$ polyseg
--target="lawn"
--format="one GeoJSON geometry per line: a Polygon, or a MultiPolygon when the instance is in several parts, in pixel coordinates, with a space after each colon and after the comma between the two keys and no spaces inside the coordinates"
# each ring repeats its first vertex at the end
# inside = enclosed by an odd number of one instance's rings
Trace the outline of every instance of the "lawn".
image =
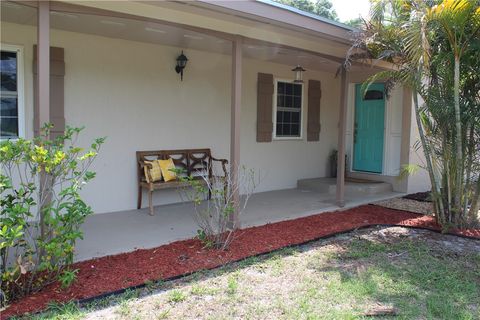
{"type": "Polygon", "coordinates": [[[73,303],[62,305],[52,305],[47,312],[38,315],[33,319],[363,319],[376,312],[396,313],[384,318],[407,319],[480,319],[480,241],[439,234],[428,231],[393,227],[389,228],[372,228],[357,231],[293,248],[287,248],[265,256],[252,258],[211,271],[200,272],[176,281],[161,283],[150,283],[145,289],[127,292],[123,295],[96,301],[87,305],[79,306],[73,303]]]}

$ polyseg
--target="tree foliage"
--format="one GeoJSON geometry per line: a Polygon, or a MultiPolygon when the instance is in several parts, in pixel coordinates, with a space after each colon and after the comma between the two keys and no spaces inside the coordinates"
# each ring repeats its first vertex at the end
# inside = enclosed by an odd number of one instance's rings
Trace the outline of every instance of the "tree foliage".
{"type": "Polygon", "coordinates": [[[364,24],[364,19],[360,17],[352,19],[351,19],[344,22],[343,23],[349,26],[356,28],[361,28],[364,24]]]}
{"type": "Polygon", "coordinates": [[[338,17],[336,11],[334,10],[332,2],[328,0],[319,0],[315,1],[307,0],[273,0],[275,1],[298,9],[307,12],[312,13],[338,22],[338,17]]]}

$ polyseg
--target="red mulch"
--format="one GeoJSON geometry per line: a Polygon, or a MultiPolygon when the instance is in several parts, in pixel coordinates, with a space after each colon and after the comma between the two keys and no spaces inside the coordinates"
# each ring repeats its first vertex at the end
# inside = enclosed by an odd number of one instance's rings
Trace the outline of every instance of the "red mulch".
{"type": "MultiPolygon", "coordinates": [[[[197,239],[179,241],[151,249],[142,249],[131,252],[84,261],[75,264],[72,268],[79,269],[76,282],[67,289],[61,289],[58,284],[53,284],[40,291],[10,305],[1,315],[2,319],[15,315],[40,311],[51,301],[63,302],[93,297],[121,289],[143,284],[148,281],[166,279],[204,269],[209,269],[252,256],[272,251],[287,246],[301,244],[309,241],[362,227],[374,225],[395,225],[440,230],[432,217],[373,205],[367,205],[343,211],[323,213],[303,218],[239,230],[236,238],[229,251],[205,250],[197,239]]],[[[452,231],[456,234],[480,239],[480,229],[452,231]]]]}

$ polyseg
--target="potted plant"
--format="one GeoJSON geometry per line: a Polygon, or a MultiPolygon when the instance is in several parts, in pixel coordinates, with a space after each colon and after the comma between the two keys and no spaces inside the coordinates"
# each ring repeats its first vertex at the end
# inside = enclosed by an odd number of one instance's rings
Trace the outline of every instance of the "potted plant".
{"type": "MultiPolygon", "coordinates": [[[[330,176],[335,178],[336,176],[337,178],[337,170],[338,154],[338,150],[334,149],[330,154],[329,158],[330,164],[330,176]]],[[[347,170],[347,155],[345,155],[345,173],[347,170]]]]}

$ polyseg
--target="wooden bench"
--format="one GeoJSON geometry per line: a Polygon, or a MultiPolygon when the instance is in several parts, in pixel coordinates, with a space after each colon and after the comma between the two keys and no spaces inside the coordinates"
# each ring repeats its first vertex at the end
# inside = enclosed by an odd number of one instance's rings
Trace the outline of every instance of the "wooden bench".
{"type": "MultiPolygon", "coordinates": [[[[160,160],[165,160],[172,158],[176,168],[184,170],[187,176],[191,176],[197,180],[206,183],[204,179],[205,173],[207,171],[209,180],[213,178],[213,162],[220,162],[225,179],[227,175],[227,167],[228,161],[224,159],[219,159],[212,157],[210,149],[186,149],[182,150],[169,150],[147,151],[136,151],[137,165],[138,187],[138,197],[137,208],[140,209],[142,204],[142,189],[146,189],[149,197],[149,210],[150,215],[154,215],[152,200],[152,195],[154,190],[159,190],[163,189],[184,187],[189,186],[189,182],[181,181],[178,179],[166,182],[163,180],[148,183],[145,174],[144,166],[151,167],[151,165],[145,161],[160,160]]],[[[211,196],[209,192],[208,197],[211,196]]]]}

